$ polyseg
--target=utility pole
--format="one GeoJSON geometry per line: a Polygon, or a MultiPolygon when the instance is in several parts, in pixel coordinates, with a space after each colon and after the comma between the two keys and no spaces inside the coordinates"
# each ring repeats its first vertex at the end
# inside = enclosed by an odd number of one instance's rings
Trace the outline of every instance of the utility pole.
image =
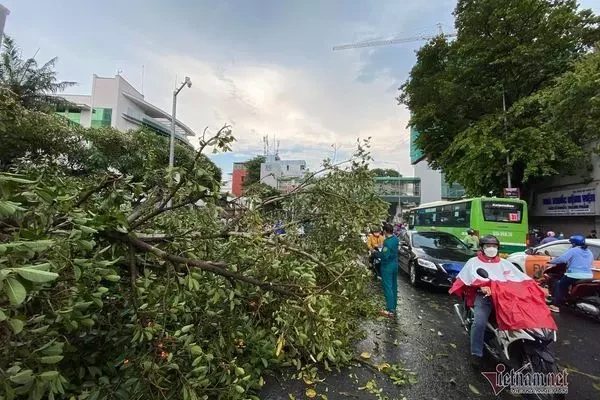
{"type": "MultiPolygon", "coordinates": [[[[507,180],[508,188],[511,189],[512,187],[511,177],[510,164],[509,155],[507,151],[506,158],[507,180]]],[[[503,87],[503,114],[504,118],[505,138],[507,135],[507,126],[506,111],[506,107],[505,92],[503,87]]]]}
{"type": "Polygon", "coordinates": [[[1,47],[3,37],[4,35],[4,29],[6,18],[10,13],[10,12],[6,7],[1,4],[0,5],[0,45],[1,47]]]}

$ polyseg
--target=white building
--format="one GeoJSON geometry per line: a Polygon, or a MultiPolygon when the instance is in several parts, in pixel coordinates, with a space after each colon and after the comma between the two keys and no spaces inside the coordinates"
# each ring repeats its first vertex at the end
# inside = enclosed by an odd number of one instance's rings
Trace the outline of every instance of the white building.
{"type": "MultiPolygon", "coordinates": [[[[121,131],[135,130],[141,127],[146,127],[162,135],[171,137],[171,115],[144,100],[144,96],[139,92],[120,75],[110,78],[100,77],[94,74],[91,95],[78,95],[60,94],[61,97],[75,105],[66,110],[61,110],[60,114],[85,127],[93,127],[110,126],[121,131]]],[[[194,136],[193,130],[180,121],[176,119],[176,139],[190,146],[187,136],[194,136]]]]}
{"type": "Polygon", "coordinates": [[[278,190],[285,191],[295,186],[299,181],[307,172],[305,160],[281,160],[278,155],[267,155],[265,162],[261,164],[261,172],[260,174],[261,182],[266,184],[278,190]]]}

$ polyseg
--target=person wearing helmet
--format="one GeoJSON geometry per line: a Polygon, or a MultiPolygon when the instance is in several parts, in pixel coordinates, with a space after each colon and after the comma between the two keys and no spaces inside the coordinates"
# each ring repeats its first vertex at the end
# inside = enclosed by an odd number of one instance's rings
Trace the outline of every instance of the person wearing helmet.
{"type": "Polygon", "coordinates": [[[555,236],[556,236],[555,233],[556,232],[550,231],[547,232],[547,237],[542,240],[540,244],[541,245],[542,245],[558,240],[555,236]]]}
{"type": "Polygon", "coordinates": [[[369,263],[373,269],[374,277],[380,277],[380,272],[378,267],[378,263],[375,263],[375,259],[377,256],[377,252],[382,248],[384,240],[385,239],[381,232],[379,228],[373,228],[367,240],[367,245],[370,251],[369,263]]]}
{"type": "Polygon", "coordinates": [[[462,292],[466,296],[467,304],[472,305],[474,309],[474,317],[471,329],[471,346],[472,366],[480,368],[483,355],[484,343],[484,336],[489,317],[494,309],[494,304],[491,295],[491,280],[504,274],[510,274],[524,278],[526,280],[527,276],[510,262],[499,257],[499,252],[500,242],[494,235],[485,235],[479,241],[479,251],[476,257],[471,258],[460,271],[454,284],[450,291],[451,294],[457,294],[462,292]],[[466,282],[470,282],[480,268],[486,270],[489,274],[489,278],[486,285],[479,285],[479,287],[468,286],[466,282]]]}
{"type": "Polygon", "coordinates": [[[475,230],[471,228],[469,228],[466,233],[468,234],[464,237],[463,242],[469,246],[470,248],[475,249],[479,246],[479,238],[476,234],[475,230]]]}
{"type": "Polygon", "coordinates": [[[554,312],[560,311],[558,306],[563,302],[565,294],[568,292],[569,287],[579,280],[586,279],[593,279],[593,274],[592,269],[594,258],[593,253],[587,248],[585,236],[580,235],[570,236],[569,240],[572,245],[572,247],[560,256],[549,261],[550,264],[567,264],[567,270],[563,277],[558,281],[554,289],[552,298],[553,298],[552,304],[549,309],[554,312]]]}

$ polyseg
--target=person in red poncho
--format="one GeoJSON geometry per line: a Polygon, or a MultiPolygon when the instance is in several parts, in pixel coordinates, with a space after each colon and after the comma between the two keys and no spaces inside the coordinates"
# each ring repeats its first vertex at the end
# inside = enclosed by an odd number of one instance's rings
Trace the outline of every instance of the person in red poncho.
{"type": "Polygon", "coordinates": [[[535,282],[510,262],[499,257],[498,252],[500,244],[499,240],[493,235],[486,235],[479,240],[480,251],[477,256],[470,259],[461,270],[450,290],[450,294],[465,295],[467,306],[474,306],[474,318],[471,329],[471,353],[477,365],[483,354],[484,338],[487,322],[492,311],[496,309],[496,318],[499,330],[512,330],[534,328],[543,328],[556,329],[555,323],[545,303],[545,297],[544,293],[535,282]],[[488,274],[488,278],[480,277],[476,271],[482,267],[488,274]]]}

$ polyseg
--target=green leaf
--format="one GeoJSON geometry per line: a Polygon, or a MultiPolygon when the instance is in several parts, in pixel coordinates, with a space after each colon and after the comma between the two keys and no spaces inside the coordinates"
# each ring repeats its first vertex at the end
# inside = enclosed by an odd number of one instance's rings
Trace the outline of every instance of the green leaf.
{"type": "Polygon", "coordinates": [[[18,319],[10,319],[8,322],[12,329],[14,333],[14,334],[18,334],[22,331],[24,327],[24,323],[22,320],[18,319]]]}
{"type": "Polygon", "coordinates": [[[55,355],[53,356],[47,356],[41,357],[40,362],[43,364],[55,364],[63,360],[64,356],[60,355],[55,355]]]}
{"type": "Polygon", "coordinates": [[[245,390],[242,386],[238,385],[234,385],[234,387],[236,391],[237,392],[241,394],[245,392],[245,390]]]}
{"type": "Polygon", "coordinates": [[[31,370],[24,370],[8,378],[14,383],[22,385],[29,383],[34,380],[33,371],[31,370]]]}
{"type": "Polygon", "coordinates": [[[42,381],[46,382],[56,378],[59,376],[59,372],[57,371],[48,371],[41,373],[39,376],[42,381]]]}
{"type": "Polygon", "coordinates": [[[469,384],[469,388],[471,392],[477,395],[481,395],[480,394],[479,390],[474,386],[475,385],[469,384]]]}
{"type": "Polygon", "coordinates": [[[181,328],[182,333],[188,333],[194,325],[193,324],[191,325],[187,325],[181,328]]]}
{"type": "Polygon", "coordinates": [[[5,321],[7,318],[6,314],[2,311],[4,310],[0,310],[0,322],[5,321]]]}
{"type": "MultiPolygon", "coordinates": [[[[28,267],[14,268],[13,270],[19,274],[23,278],[29,281],[37,283],[44,283],[54,281],[59,276],[57,273],[36,269],[34,265],[33,268],[28,267]]],[[[47,264],[41,264],[42,266],[47,264]]]]}
{"type": "Polygon", "coordinates": [[[40,252],[45,250],[51,247],[55,242],[52,240],[37,240],[39,241],[22,242],[22,244],[31,250],[36,252],[40,252]]]}
{"type": "Polygon", "coordinates": [[[20,282],[14,278],[8,278],[4,290],[8,297],[12,305],[16,305],[21,304],[25,300],[26,296],[26,290],[20,282]]]}

